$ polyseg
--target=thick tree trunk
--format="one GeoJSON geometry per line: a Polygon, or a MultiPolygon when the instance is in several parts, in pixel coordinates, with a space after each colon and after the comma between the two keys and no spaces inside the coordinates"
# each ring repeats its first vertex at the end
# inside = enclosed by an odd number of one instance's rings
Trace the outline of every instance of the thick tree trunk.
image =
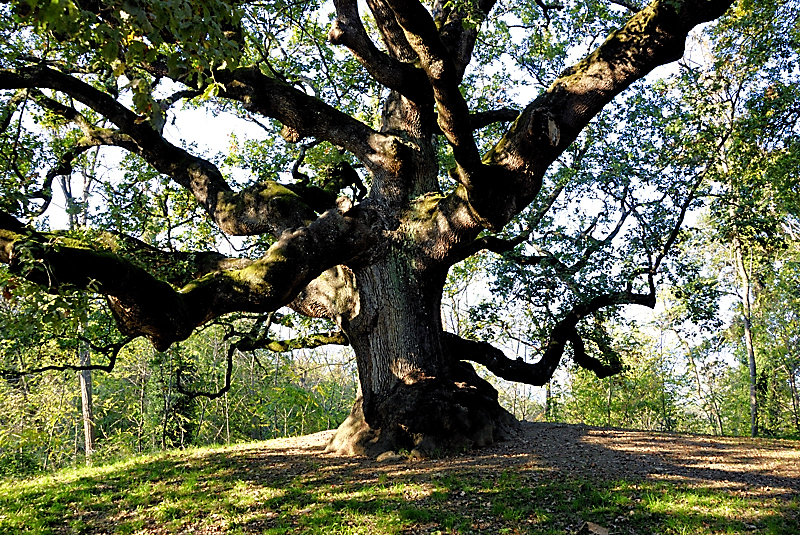
{"type": "Polygon", "coordinates": [[[513,416],[499,405],[497,390],[477,375],[472,367],[448,352],[442,329],[440,303],[446,270],[418,269],[414,266],[423,262],[411,251],[394,248],[383,260],[356,273],[360,301],[358,314],[344,326],[356,354],[360,379],[360,393],[351,413],[328,445],[328,451],[375,456],[388,451],[407,451],[416,456],[434,456],[486,445],[508,438],[514,433],[517,423],[513,416]]]}

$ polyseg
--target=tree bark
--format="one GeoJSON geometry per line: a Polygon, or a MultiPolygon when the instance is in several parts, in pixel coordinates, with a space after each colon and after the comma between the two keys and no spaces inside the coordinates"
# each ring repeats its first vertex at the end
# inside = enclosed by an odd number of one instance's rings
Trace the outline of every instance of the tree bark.
{"type": "Polygon", "coordinates": [[[327,449],[338,453],[376,456],[388,451],[408,451],[414,456],[432,456],[486,445],[511,437],[517,425],[515,418],[499,405],[497,390],[477,375],[472,367],[453,354],[442,330],[440,302],[447,270],[440,268],[419,269],[420,254],[414,247],[395,244],[383,260],[356,272],[360,300],[358,314],[343,324],[356,355],[360,381],[359,394],[351,413],[331,440],[327,449]]]}

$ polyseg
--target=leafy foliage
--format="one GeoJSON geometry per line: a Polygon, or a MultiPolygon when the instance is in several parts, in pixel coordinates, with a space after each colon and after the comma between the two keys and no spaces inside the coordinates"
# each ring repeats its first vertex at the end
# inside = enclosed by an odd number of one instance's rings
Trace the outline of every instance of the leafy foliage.
{"type": "MultiPolygon", "coordinates": [[[[348,23],[341,3],[332,17],[329,3],[188,1],[90,2],[25,0],[0,5],[0,66],[20,90],[0,94],[0,208],[14,224],[29,223],[26,233],[9,232],[8,264],[0,282],[5,291],[2,358],[12,380],[34,369],[72,370],[80,347],[91,346],[96,367],[117,365],[113,374],[98,380],[98,423],[108,454],[291,434],[329,426],[344,415],[342,406],[353,394],[351,369],[318,376],[309,371],[316,357],[269,353],[259,346],[274,331],[305,336],[333,325],[274,312],[347,251],[327,251],[319,265],[306,265],[315,251],[302,250],[291,259],[277,245],[300,243],[310,232],[322,250],[342,224],[316,236],[313,231],[338,216],[397,243],[365,246],[348,257],[356,267],[404,247],[430,256],[409,262],[422,278],[442,281],[452,259],[487,248],[450,270],[449,327],[465,337],[512,345],[520,360],[533,362],[557,347],[599,375],[626,372],[604,384],[607,397],[570,366],[562,368],[572,390],[555,394],[566,418],[666,429],[699,425],[679,403],[692,379],[670,367],[647,334],[632,332],[625,317],[628,304],[655,306],[657,285],[670,285],[672,330],[688,338],[691,330],[726,331],[727,341],[736,340],[738,326],[724,318],[724,295],[737,289],[719,249],[733,239],[745,242],[764,301],[768,281],[782,287],[797,226],[797,55],[796,2],[741,2],[721,21],[691,38],[707,57],[689,54],[678,69],[643,78],[660,60],[644,61],[631,51],[624,70],[641,59],[642,72],[614,89],[629,89],[602,110],[565,151],[560,138],[580,131],[589,119],[567,124],[589,101],[574,105],[558,118],[540,104],[569,85],[567,66],[611,35],[612,46],[638,3],[570,0],[555,4],[502,4],[485,14],[477,1],[436,2],[418,6],[437,32],[453,22],[466,61],[451,87],[440,86],[432,65],[458,71],[457,61],[429,62],[436,41],[412,51],[414,28],[404,27],[399,45],[385,34],[404,19],[399,12],[383,22],[379,10],[348,23]],[[129,300],[151,298],[147,313],[100,287],[97,277],[85,284],[86,297],[59,281],[44,258],[72,248],[112,256],[152,285],[129,300]],[[180,118],[196,111],[237,125],[220,146],[206,149],[183,137],[180,118]],[[525,172],[489,165],[491,158],[522,140],[525,172]],[[61,185],[70,232],[46,233],[55,204],[54,185],[61,185]],[[509,129],[510,117],[472,128],[476,116],[512,106],[528,106],[509,129]],[[344,52],[334,35],[339,23],[368,44],[344,52]],[[429,202],[435,217],[416,245],[417,206],[429,202]],[[192,290],[235,279],[217,296],[191,301],[192,290]],[[115,321],[122,332],[150,336],[161,352],[132,342],[110,328],[115,321]],[[505,188],[510,200],[489,214],[479,206],[505,188]],[[484,191],[470,177],[470,164],[482,171],[496,169],[484,191]],[[179,317],[209,303],[221,305],[178,327],[179,317]],[[265,277],[279,261],[290,281],[265,277]],[[153,289],[187,306],[175,313],[153,289]],[[25,277],[48,284],[51,294],[36,293],[25,277]],[[533,138],[537,116],[546,127],[546,140],[533,138]],[[166,327],[146,323],[165,308],[166,327]],[[44,79],[28,83],[34,71],[63,81],[44,79]],[[255,299],[279,294],[273,307],[255,299]],[[473,54],[469,36],[481,31],[473,54]],[[198,250],[210,265],[197,268],[198,250]],[[434,275],[422,268],[438,260],[434,275]]],[[[794,365],[777,347],[762,368],[760,395],[778,409],[787,394],[779,376],[794,365]]],[[[65,449],[55,438],[73,436],[68,414],[57,412],[39,461],[65,449]]],[[[366,312],[366,299],[352,310],[319,312],[343,328],[366,312]]],[[[693,408],[715,415],[720,433],[722,396],[710,394],[693,408]]],[[[691,357],[722,346],[716,335],[688,344],[691,357]]],[[[29,402],[12,387],[8,399],[17,408],[29,402]]],[[[787,329],[777,318],[763,319],[777,333],[787,329]]],[[[539,412],[528,391],[523,414],[539,412]]],[[[787,428],[777,415],[770,427],[783,434],[787,428]]],[[[691,5],[666,1],[661,12],[691,5]]],[[[617,94],[595,86],[604,102],[617,94]]]]}

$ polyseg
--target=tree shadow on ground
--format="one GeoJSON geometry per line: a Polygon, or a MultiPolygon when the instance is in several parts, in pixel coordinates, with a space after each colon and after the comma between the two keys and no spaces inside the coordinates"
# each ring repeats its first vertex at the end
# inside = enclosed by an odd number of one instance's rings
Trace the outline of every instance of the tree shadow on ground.
{"type": "Polygon", "coordinates": [[[647,479],[657,481],[680,481],[684,483],[785,498],[796,497],[800,489],[800,442],[774,440],[684,435],[615,429],[576,425],[540,423],[524,423],[528,431],[524,434],[532,453],[541,463],[560,471],[567,471],[598,479],[647,479]]]}
{"type": "Polygon", "coordinates": [[[0,491],[0,533],[195,533],[199,534],[302,533],[539,533],[552,534],[575,533],[588,521],[620,534],[683,533],[797,533],[800,517],[799,483],[786,463],[798,460],[799,449],[781,441],[759,442],[757,451],[746,446],[754,442],[655,434],[554,424],[525,424],[518,440],[444,459],[382,463],[360,458],[323,454],[324,434],[299,440],[283,440],[218,449],[177,452],[98,469],[89,474],[21,485],[12,492],[0,491]]]}

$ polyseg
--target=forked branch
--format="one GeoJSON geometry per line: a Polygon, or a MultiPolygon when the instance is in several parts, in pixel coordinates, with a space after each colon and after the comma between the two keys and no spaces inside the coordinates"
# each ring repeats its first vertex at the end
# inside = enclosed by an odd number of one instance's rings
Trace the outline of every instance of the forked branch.
{"type": "Polygon", "coordinates": [[[379,50],[368,36],[358,12],[357,2],[353,0],[335,0],[335,5],[337,17],[333,23],[328,35],[329,41],[333,44],[346,46],[366,69],[374,79],[386,87],[395,90],[411,100],[419,104],[425,104],[433,99],[431,89],[424,72],[416,67],[411,63],[401,61],[379,50]]]}
{"type": "Polygon", "coordinates": [[[481,168],[481,161],[470,122],[469,108],[459,88],[461,77],[450,53],[441,41],[437,27],[427,10],[419,2],[413,1],[387,0],[405,34],[407,40],[416,53],[432,87],[438,113],[438,126],[452,147],[454,157],[458,165],[458,178],[465,186],[470,187],[471,176],[481,168]]]}

